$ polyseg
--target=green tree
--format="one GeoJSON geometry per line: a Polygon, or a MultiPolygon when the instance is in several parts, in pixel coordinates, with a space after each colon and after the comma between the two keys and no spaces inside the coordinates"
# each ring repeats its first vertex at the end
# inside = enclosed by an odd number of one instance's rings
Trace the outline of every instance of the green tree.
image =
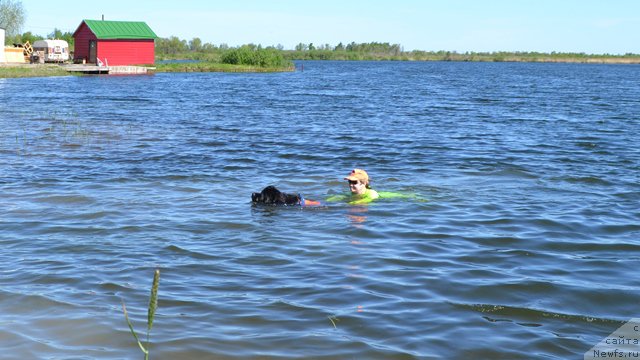
{"type": "Polygon", "coordinates": [[[6,30],[5,36],[10,37],[19,35],[24,24],[26,16],[26,14],[21,1],[4,0],[0,0],[0,27],[6,30]]]}
{"type": "Polygon", "coordinates": [[[187,44],[186,40],[180,40],[177,36],[172,36],[169,38],[161,38],[157,39],[156,44],[156,49],[159,54],[174,54],[183,52],[188,51],[189,48],[187,44]]]}
{"type": "Polygon", "coordinates": [[[34,34],[33,33],[29,31],[22,34],[17,34],[13,36],[7,36],[6,39],[6,43],[8,44],[12,44],[14,43],[19,44],[23,44],[27,42],[28,40],[32,45],[35,41],[39,40],[43,40],[45,38],[44,37],[34,34]]]}
{"type": "Polygon", "coordinates": [[[57,39],[64,40],[71,46],[69,47],[73,47],[74,43],[73,33],[69,32],[64,32],[64,33],[59,29],[55,28],[53,32],[48,34],[47,37],[50,39],[57,39]]]}
{"type": "Polygon", "coordinates": [[[56,28],[54,28],[54,31],[48,34],[48,38],[55,39],[61,39],[61,38],[63,34],[61,30],[56,28]]]}
{"type": "Polygon", "coordinates": [[[218,49],[214,44],[208,43],[204,43],[202,47],[202,51],[205,52],[213,52],[217,50],[218,49]]]}
{"type": "Polygon", "coordinates": [[[202,50],[202,43],[201,39],[196,37],[197,38],[193,38],[189,43],[189,47],[191,51],[193,51],[197,52],[202,50]]]}

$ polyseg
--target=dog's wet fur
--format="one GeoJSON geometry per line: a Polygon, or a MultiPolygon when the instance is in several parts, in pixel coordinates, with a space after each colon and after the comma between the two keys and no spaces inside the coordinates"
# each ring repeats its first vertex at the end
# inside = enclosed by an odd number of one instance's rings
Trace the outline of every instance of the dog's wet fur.
{"type": "Polygon", "coordinates": [[[268,186],[259,193],[252,193],[251,199],[253,204],[280,205],[290,206],[295,205],[300,205],[301,199],[299,195],[290,194],[282,192],[274,186],[268,186]]]}

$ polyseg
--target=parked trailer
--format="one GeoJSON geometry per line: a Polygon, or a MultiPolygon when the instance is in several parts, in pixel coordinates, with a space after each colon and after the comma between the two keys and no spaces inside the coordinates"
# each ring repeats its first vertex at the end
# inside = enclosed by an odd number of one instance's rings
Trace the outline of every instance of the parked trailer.
{"type": "Polygon", "coordinates": [[[33,43],[33,51],[44,58],[44,62],[64,62],[69,60],[69,47],[67,41],[63,40],[38,40],[33,43]]]}

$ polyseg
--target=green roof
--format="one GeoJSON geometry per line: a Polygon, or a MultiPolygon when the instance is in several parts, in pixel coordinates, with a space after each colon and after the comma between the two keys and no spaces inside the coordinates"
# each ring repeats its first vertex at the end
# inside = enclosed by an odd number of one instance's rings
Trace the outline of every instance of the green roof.
{"type": "Polygon", "coordinates": [[[95,35],[99,39],[154,39],[158,37],[156,35],[145,22],[123,21],[88,20],[83,20],[83,21],[95,35]]]}

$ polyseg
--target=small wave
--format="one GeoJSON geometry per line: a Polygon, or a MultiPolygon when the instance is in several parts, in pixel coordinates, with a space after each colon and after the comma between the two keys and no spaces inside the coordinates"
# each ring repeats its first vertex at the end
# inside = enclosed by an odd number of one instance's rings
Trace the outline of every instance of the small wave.
{"type": "Polygon", "coordinates": [[[164,250],[176,254],[178,254],[191,257],[191,258],[200,259],[215,259],[216,257],[205,253],[191,250],[183,248],[179,246],[175,245],[172,244],[165,247],[164,250]]]}
{"type": "Polygon", "coordinates": [[[616,260],[640,260],[640,256],[630,254],[637,254],[640,249],[640,243],[632,244],[634,243],[620,242],[615,243],[607,242],[603,242],[600,238],[589,241],[582,239],[578,239],[575,241],[561,241],[556,237],[556,241],[543,243],[540,250],[548,251],[552,251],[561,253],[574,254],[573,256],[584,258],[586,259],[591,258],[595,259],[600,258],[606,258],[616,260]]]}
{"type": "Polygon", "coordinates": [[[620,192],[612,194],[610,195],[613,197],[617,198],[621,200],[636,200],[640,198],[640,194],[638,192],[632,191],[623,191],[625,192],[620,192]]]}
{"type": "Polygon", "coordinates": [[[228,142],[224,141],[209,141],[201,143],[201,145],[208,147],[220,147],[227,146],[228,144],[228,142]]]}
{"type": "Polygon", "coordinates": [[[541,319],[554,318],[564,320],[571,322],[588,323],[621,324],[625,322],[615,319],[594,317],[590,316],[573,314],[568,314],[524,307],[517,307],[495,304],[481,304],[483,303],[470,304],[450,303],[455,306],[468,309],[485,314],[493,314],[495,316],[491,318],[487,316],[484,318],[491,322],[502,321],[506,321],[515,322],[524,326],[541,326],[546,322],[541,319]],[[525,321],[516,321],[513,319],[520,319],[525,321]],[[494,317],[499,315],[501,318],[494,317]],[[540,322],[536,322],[539,318],[540,322]]]}
{"type": "Polygon", "coordinates": [[[78,219],[89,220],[93,220],[105,218],[114,217],[114,218],[122,215],[122,212],[118,211],[96,211],[94,212],[83,213],[78,215],[77,214],[78,219]]]}
{"type": "Polygon", "coordinates": [[[77,148],[82,147],[82,144],[74,143],[63,143],[61,146],[64,148],[77,148]]]}
{"type": "Polygon", "coordinates": [[[560,179],[570,183],[581,184],[594,185],[609,186],[613,185],[611,182],[596,176],[583,176],[579,177],[568,177],[562,178],[560,179]]]}
{"type": "Polygon", "coordinates": [[[95,203],[95,201],[93,198],[81,195],[52,195],[50,196],[43,196],[33,199],[37,202],[53,204],[60,205],[66,205],[64,204],[73,205],[83,204],[87,205],[95,203]]]}
{"type": "Polygon", "coordinates": [[[105,293],[107,294],[114,295],[118,294],[127,290],[127,287],[123,286],[120,284],[110,282],[99,283],[99,289],[105,293]]]}
{"type": "Polygon", "coordinates": [[[587,142],[581,141],[583,142],[578,142],[577,141],[576,146],[587,149],[592,149],[598,147],[598,145],[592,142],[587,142]]]}
{"type": "Polygon", "coordinates": [[[151,99],[134,97],[130,96],[124,97],[99,96],[98,96],[97,95],[96,100],[101,101],[119,103],[117,102],[136,103],[152,103],[156,100],[151,99]]]}
{"type": "Polygon", "coordinates": [[[478,98],[472,98],[471,100],[475,102],[482,103],[480,104],[495,103],[500,102],[500,100],[493,98],[488,98],[480,97],[478,98]]]}

